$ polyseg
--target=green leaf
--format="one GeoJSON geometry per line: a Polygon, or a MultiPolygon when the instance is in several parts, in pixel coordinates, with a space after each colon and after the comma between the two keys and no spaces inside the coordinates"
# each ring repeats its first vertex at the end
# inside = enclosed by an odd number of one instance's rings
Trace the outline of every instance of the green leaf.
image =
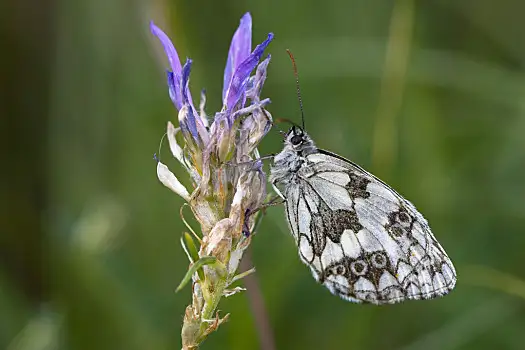
{"type": "MultiPolygon", "coordinates": [[[[186,231],[183,235],[183,240],[184,238],[185,245],[191,258],[191,262],[193,263],[199,259],[198,251],[196,247],[195,242],[192,236],[187,232],[186,231]]],[[[204,280],[204,273],[201,267],[197,271],[199,278],[199,280],[204,280]]]]}
{"type": "Polygon", "coordinates": [[[204,266],[206,265],[215,264],[217,260],[216,257],[212,257],[208,256],[209,257],[203,257],[201,258],[191,265],[183,279],[179,285],[176,290],[176,292],[180,291],[191,279],[194,273],[204,266]]]}
{"type": "Polygon", "coordinates": [[[229,284],[231,285],[233,283],[255,272],[256,271],[255,268],[252,268],[235,276],[233,278],[229,284]]]}
{"type": "Polygon", "coordinates": [[[198,251],[196,247],[195,242],[193,238],[188,232],[184,232],[183,237],[186,246],[188,250],[188,252],[191,257],[193,262],[197,261],[199,258],[198,251]]]}

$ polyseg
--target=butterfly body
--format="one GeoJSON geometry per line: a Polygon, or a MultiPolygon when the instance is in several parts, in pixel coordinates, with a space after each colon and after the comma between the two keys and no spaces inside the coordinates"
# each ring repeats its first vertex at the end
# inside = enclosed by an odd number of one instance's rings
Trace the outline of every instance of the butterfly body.
{"type": "Polygon", "coordinates": [[[301,260],[309,266],[315,279],[327,287],[332,293],[350,301],[378,304],[394,303],[409,299],[428,299],[447,294],[456,284],[456,273],[452,263],[443,249],[432,234],[427,222],[412,204],[383,182],[357,165],[339,156],[317,148],[311,138],[301,128],[293,127],[286,136],[283,150],[275,156],[270,179],[275,190],[285,201],[286,214],[291,233],[296,242],[301,260]]]}

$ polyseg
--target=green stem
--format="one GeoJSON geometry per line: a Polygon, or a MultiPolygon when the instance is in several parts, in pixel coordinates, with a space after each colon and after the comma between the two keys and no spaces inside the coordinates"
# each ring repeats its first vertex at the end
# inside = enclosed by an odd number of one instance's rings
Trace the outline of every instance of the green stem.
{"type": "MultiPolygon", "coordinates": [[[[202,311],[201,316],[201,322],[200,326],[199,333],[195,342],[197,344],[202,343],[210,332],[207,331],[210,325],[209,321],[215,317],[215,313],[224,291],[226,287],[226,279],[220,278],[216,284],[212,285],[213,290],[210,294],[208,289],[205,292],[203,289],[203,294],[205,301],[202,311]]],[[[209,288],[209,283],[204,283],[203,288],[209,288]]]]}

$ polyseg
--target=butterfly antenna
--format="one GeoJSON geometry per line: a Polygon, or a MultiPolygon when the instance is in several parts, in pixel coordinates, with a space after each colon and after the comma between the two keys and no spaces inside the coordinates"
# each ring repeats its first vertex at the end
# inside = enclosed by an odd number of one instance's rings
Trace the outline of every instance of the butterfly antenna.
{"type": "Polygon", "coordinates": [[[301,114],[302,124],[302,129],[305,130],[305,120],[304,116],[303,105],[300,90],[299,80],[297,67],[296,64],[295,59],[292,53],[288,48],[287,50],[286,50],[292,62],[294,70],[294,74],[296,79],[296,82],[297,94],[299,102],[301,114]]]}

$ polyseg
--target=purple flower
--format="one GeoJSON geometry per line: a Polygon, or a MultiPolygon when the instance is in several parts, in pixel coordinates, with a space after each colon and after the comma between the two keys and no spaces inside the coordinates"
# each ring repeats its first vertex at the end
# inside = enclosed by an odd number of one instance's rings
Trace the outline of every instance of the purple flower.
{"type": "Polygon", "coordinates": [[[169,88],[170,96],[177,109],[180,110],[182,107],[182,98],[181,94],[182,92],[180,87],[181,81],[182,67],[176,50],[174,46],[168,36],[151,21],[150,24],[150,29],[153,34],[158,37],[161,42],[163,46],[172,70],[167,72],[168,78],[168,84],[169,88]]]}
{"type": "Polygon", "coordinates": [[[192,97],[189,88],[189,77],[192,61],[188,59],[182,68],[176,49],[167,35],[152,22],[150,22],[150,30],[161,42],[163,46],[172,70],[167,72],[167,79],[170,97],[176,108],[183,113],[179,113],[179,122],[184,136],[188,142],[196,144],[200,148],[205,146],[209,138],[208,134],[206,130],[207,121],[202,120],[198,115],[193,104],[192,97]]]}
{"type": "MultiPolygon", "coordinates": [[[[237,163],[244,164],[259,157],[256,148],[261,139],[269,130],[272,124],[272,117],[265,109],[270,99],[260,99],[260,95],[266,76],[270,55],[259,64],[266,48],[273,39],[272,33],[252,51],[251,47],[252,21],[250,14],[246,13],[241,19],[240,24],[233,36],[230,46],[224,74],[223,99],[223,108],[214,115],[212,124],[208,128],[208,119],[204,111],[205,97],[203,92],[198,113],[195,108],[189,88],[190,75],[192,60],[188,58],[182,66],[177,51],[167,35],[151,22],[150,27],[152,33],[160,40],[172,69],[167,72],[169,95],[179,113],[178,118],[180,127],[176,128],[169,122],[168,127],[168,140],[174,157],[180,161],[191,176],[194,186],[199,189],[199,195],[203,198],[202,207],[206,208],[206,201],[214,196],[228,199],[224,204],[226,208],[232,208],[233,194],[222,193],[228,189],[236,188],[238,194],[251,192],[249,196],[238,197],[238,217],[247,209],[255,210],[262,201],[262,197],[254,195],[266,192],[258,190],[252,193],[245,184],[239,187],[239,179],[249,179],[248,183],[252,183],[257,178],[266,179],[259,162],[255,162],[252,166],[236,166],[225,172],[221,167],[226,163],[233,164],[237,163]],[[175,137],[179,130],[182,134],[185,142],[180,146],[175,137]],[[256,68],[255,75],[251,75],[256,68]]],[[[159,162],[158,171],[160,180],[167,186],[185,198],[189,198],[176,182],[177,178],[170,172],[168,168],[159,162]]],[[[202,221],[214,222],[216,218],[205,218],[201,217],[202,221]]]]}
{"type": "MultiPolygon", "coordinates": [[[[252,21],[250,13],[246,13],[241,19],[240,24],[233,37],[230,47],[224,75],[223,98],[224,108],[222,113],[217,113],[215,121],[228,120],[227,127],[231,127],[234,121],[234,113],[245,106],[251,72],[256,68],[266,48],[273,39],[274,34],[270,33],[265,41],[259,45],[251,52],[252,21]]],[[[188,60],[182,67],[177,52],[172,42],[165,33],[151,22],[150,26],[151,32],[161,41],[172,70],[167,72],[168,87],[170,97],[176,108],[180,111],[179,118],[181,130],[187,142],[202,150],[206,148],[210,141],[210,136],[207,128],[208,122],[205,116],[196,112],[189,89],[189,77],[192,60],[188,60]]],[[[266,68],[269,58],[264,62],[264,78],[266,75],[266,68]]],[[[262,86],[264,79],[260,80],[258,85],[262,86]]],[[[224,129],[220,134],[225,134],[224,129]]]]}
{"type": "Polygon", "coordinates": [[[260,97],[270,59],[270,55],[259,64],[265,50],[273,38],[272,34],[252,51],[251,35],[252,21],[250,14],[246,13],[242,18],[230,44],[224,75],[222,96],[223,108],[209,118],[205,111],[206,95],[202,92],[198,112],[193,103],[189,85],[192,62],[189,58],[182,67],[176,48],[165,34],[151,22],[151,31],[162,43],[172,69],[167,72],[169,95],[178,111],[179,128],[168,121],[167,137],[172,155],[181,163],[191,179],[191,187],[186,187],[164,164],[157,160],[157,176],[162,183],[186,201],[199,224],[202,234],[201,239],[183,218],[183,221],[201,244],[199,249],[187,239],[181,241],[191,263],[197,263],[203,259],[215,259],[213,264],[207,265],[196,274],[190,269],[187,276],[192,276],[193,290],[192,304],[186,309],[182,334],[183,348],[195,348],[210,332],[209,320],[214,318],[216,306],[208,307],[209,300],[218,300],[223,296],[228,296],[240,290],[227,288],[239,277],[237,270],[244,251],[249,245],[259,211],[265,200],[267,181],[257,149],[258,144],[272,126],[272,117],[265,107],[271,100],[260,97]],[[182,143],[176,138],[179,131],[183,137],[182,143]],[[209,291],[210,297],[205,299],[203,291],[209,291]]]}
{"type": "MultiPolygon", "coordinates": [[[[228,87],[224,87],[225,94],[224,103],[228,110],[232,110],[237,104],[241,98],[244,100],[246,91],[246,86],[252,71],[258,64],[266,48],[273,39],[273,34],[269,32],[267,39],[262,43],[256,47],[254,51],[235,68],[233,75],[229,83],[228,87]]],[[[225,74],[225,82],[228,72],[228,65],[225,74]]],[[[244,106],[243,102],[240,107],[244,106]]],[[[232,45],[234,44],[232,40],[232,45]]],[[[230,62],[229,58],[228,62],[230,62]]],[[[231,55],[231,48],[230,53],[231,55]]]]}
{"type": "Polygon", "coordinates": [[[252,23],[251,14],[247,13],[241,18],[240,24],[233,37],[230,47],[224,75],[223,93],[222,96],[224,102],[225,100],[226,94],[231,82],[233,73],[238,66],[250,55],[251,51],[252,23]]]}

